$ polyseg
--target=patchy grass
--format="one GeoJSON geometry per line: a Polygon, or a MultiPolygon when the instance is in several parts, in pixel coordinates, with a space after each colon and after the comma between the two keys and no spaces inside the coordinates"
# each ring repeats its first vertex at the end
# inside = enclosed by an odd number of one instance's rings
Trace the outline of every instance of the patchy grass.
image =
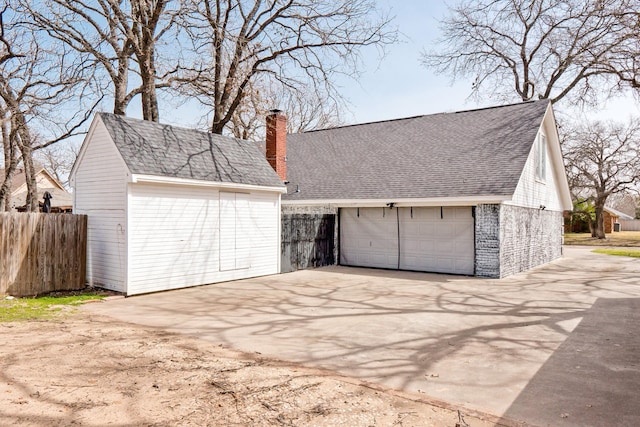
{"type": "Polygon", "coordinates": [[[640,250],[630,249],[596,249],[591,252],[606,254],[610,255],[623,256],[640,258],[640,250]]]}
{"type": "Polygon", "coordinates": [[[602,239],[592,238],[589,233],[566,233],[564,236],[564,241],[565,245],[605,246],[628,247],[640,247],[640,232],[636,231],[626,231],[621,232],[615,232],[606,235],[606,239],[602,239]]]}
{"type": "Polygon", "coordinates": [[[74,306],[81,304],[89,300],[100,300],[107,296],[94,293],[82,293],[77,295],[57,296],[46,296],[31,298],[19,298],[9,299],[0,296],[0,322],[9,322],[35,320],[47,320],[55,318],[75,310],[74,306]]]}

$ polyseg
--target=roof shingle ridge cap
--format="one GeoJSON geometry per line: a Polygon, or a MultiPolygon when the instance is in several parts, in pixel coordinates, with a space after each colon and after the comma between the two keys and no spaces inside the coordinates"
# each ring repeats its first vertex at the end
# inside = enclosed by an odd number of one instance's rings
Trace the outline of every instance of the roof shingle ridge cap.
{"type": "Polygon", "coordinates": [[[397,122],[405,120],[410,120],[425,117],[443,115],[448,115],[462,113],[466,113],[486,110],[503,108],[535,103],[541,101],[550,101],[547,99],[540,99],[538,100],[531,100],[501,105],[497,105],[463,110],[444,112],[433,113],[413,116],[382,120],[351,124],[326,128],[309,130],[310,131],[301,132],[287,135],[296,135],[341,129],[359,126],[392,122],[397,122]]]}
{"type": "Polygon", "coordinates": [[[99,112],[95,114],[102,116],[108,116],[113,117],[119,120],[128,121],[138,122],[140,124],[146,124],[154,126],[163,126],[184,131],[194,132],[199,134],[208,135],[216,137],[221,137],[226,139],[230,139],[245,143],[246,142],[253,142],[244,139],[226,135],[213,133],[207,130],[203,130],[195,128],[191,128],[184,126],[176,125],[165,123],[157,122],[124,115],[119,115],[114,113],[106,112],[99,112]]]}

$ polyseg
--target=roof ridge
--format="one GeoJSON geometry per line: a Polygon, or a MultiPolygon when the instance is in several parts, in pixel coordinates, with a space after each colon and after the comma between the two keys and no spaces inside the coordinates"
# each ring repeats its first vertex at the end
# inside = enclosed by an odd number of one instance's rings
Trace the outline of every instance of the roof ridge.
{"type": "Polygon", "coordinates": [[[540,99],[536,100],[530,100],[512,103],[503,105],[483,107],[472,109],[456,111],[451,113],[444,113],[447,114],[454,114],[471,112],[487,110],[494,109],[503,108],[521,105],[535,103],[539,101],[550,101],[547,99],[540,99]]]}
{"type": "Polygon", "coordinates": [[[548,99],[540,99],[538,100],[531,100],[501,105],[497,105],[470,109],[447,112],[442,112],[418,115],[414,116],[380,120],[367,122],[350,124],[326,128],[320,129],[315,129],[303,132],[295,133],[298,134],[304,134],[332,130],[375,124],[393,122],[397,122],[431,116],[450,114],[455,114],[473,112],[494,109],[502,108],[534,103],[541,101],[548,101],[548,99]]]}
{"type": "Polygon", "coordinates": [[[253,142],[248,140],[247,140],[233,136],[218,134],[205,130],[178,125],[171,124],[152,121],[129,116],[116,114],[107,112],[98,112],[97,115],[109,116],[119,120],[136,122],[141,124],[145,124],[162,126],[166,126],[171,128],[180,130],[201,133],[199,134],[212,135],[218,137],[227,138],[243,142],[253,142]]]}

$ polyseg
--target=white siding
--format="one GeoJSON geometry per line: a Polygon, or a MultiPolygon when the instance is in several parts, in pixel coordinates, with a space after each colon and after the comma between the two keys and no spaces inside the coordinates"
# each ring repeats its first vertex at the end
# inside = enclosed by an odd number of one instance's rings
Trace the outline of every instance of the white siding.
{"type": "Polygon", "coordinates": [[[180,288],[237,279],[278,273],[279,245],[279,193],[238,193],[220,192],[216,189],[187,186],[152,184],[130,184],[129,209],[130,232],[129,271],[128,295],[180,288]]]}
{"type": "Polygon", "coordinates": [[[74,177],[74,213],[88,215],[87,272],[87,279],[90,284],[118,291],[125,292],[126,258],[126,184],[128,171],[104,126],[98,121],[83,148],[74,177]]]}
{"type": "Polygon", "coordinates": [[[559,172],[554,169],[549,150],[549,145],[553,141],[547,137],[546,152],[546,176],[545,180],[540,180],[536,178],[536,144],[534,143],[530,152],[519,181],[510,204],[537,209],[544,205],[546,209],[556,211],[562,211],[557,185],[557,179],[556,174],[559,172]]]}
{"type": "Polygon", "coordinates": [[[220,192],[220,270],[224,271],[249,268],[251,264],[251,235],[250,198],[249,194],[238,193],[220,192]]]}

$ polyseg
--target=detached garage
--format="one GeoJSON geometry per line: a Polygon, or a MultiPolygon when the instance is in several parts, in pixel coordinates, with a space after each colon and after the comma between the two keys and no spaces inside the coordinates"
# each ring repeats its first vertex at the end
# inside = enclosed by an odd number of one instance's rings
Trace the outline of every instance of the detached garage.
{"type": "Polygon", "coordinates": [[[94,119],[71,174],[75,212],[88,215],[88,279],[90,284],[132,295],[278,273],[280,269],[280,197],[285,191],[284,184],[254,144],[238,139],[108,114],[100,113],[94,119]]]}

